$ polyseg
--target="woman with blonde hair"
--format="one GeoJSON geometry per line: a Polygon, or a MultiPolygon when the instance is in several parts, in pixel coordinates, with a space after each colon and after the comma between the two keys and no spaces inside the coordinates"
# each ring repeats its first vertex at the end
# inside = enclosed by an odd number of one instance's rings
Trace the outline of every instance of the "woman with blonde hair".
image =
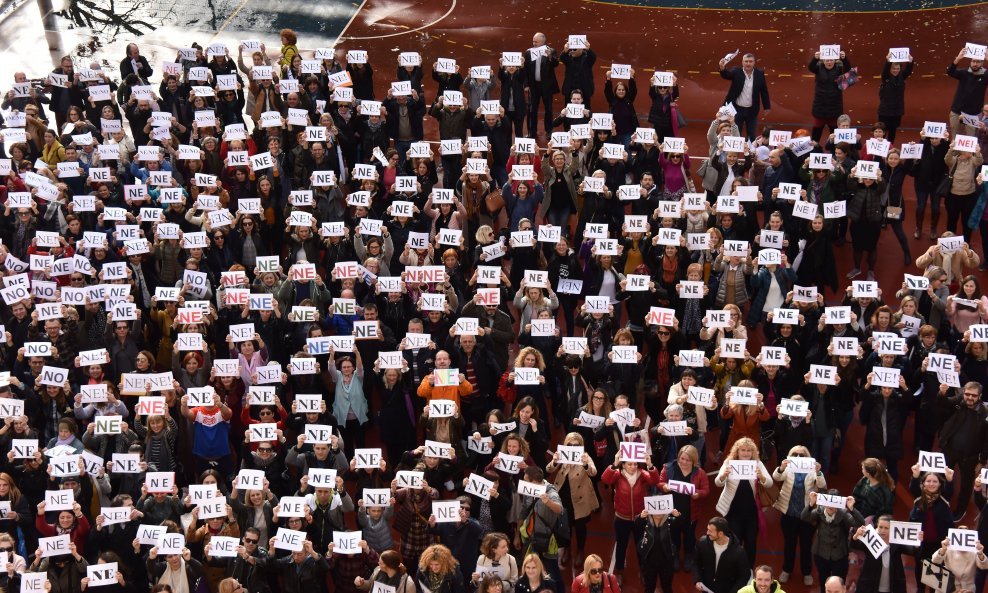
{"type": "MultiPolygon", "coordinates": [[[[507,383],[515,386],[516,400],[520,400],[528,397],[537,405],[542,418],[548,418],[548,411],[545,400],[546,384],[546,365],[541,351],[531,346],[527,346],[521,349],[515,359],[513,368],[535,368],[539,369],[538,384],[524,384],[520,385],[516,383],[517,373],[513,370],[507,374],[507,383]]],[[[545,461],[539,459],[540,464],[545,461]]]]}
{"type": "Polygon", "coordinates": [[[515,593],[553,593],[555,590],[555,582],[547,572],[540,557],[537,553],[529,553],[523,560],[521,569],[522,573],[516,584],[515,593]]]}
{"type": "MultiPolygon", "coordinates": [[[[597,474],[596,465],[585,449],[580,458],[580,464],[560,463],[559,451],[554,452],[546,468],[548,474],[555,473],[554,484],[559,493],[576,535],[575,541],[576,553],[573,561],[576,566],[582,562],[587,534],[587,528],[591,515],[600,507],[593,479],[597,474]]],[[[569,432],[564,439],[562,445],[584,448],[585,443],[582,435],[577,432],[569,432]]],[[[564,547],[560,552],[560,564],[566,566],[572,550],[564,547]]]]}
{"type": "Polygon", "coordinates": [[[804,584],[808,586],[812,585],[812,545],[814,526],[801,518],[804,509],[810,506],[810,493],[826,491],[826,480],[821,470],[821,462],[815,462],[813,471],[800,471],[793,466],[792,458],[810,458],[811,454],[805,446],[796,445],[789,450],[787,459],[782,460],[779,466],[773,473],[774,480],[781,483],[779,495],[773,507],[781,513],[781,525],[785,543],[782,570],[778,580],[782,583],[787,582],[795,564],[797,544],[800,552],[800,566],[804,584]]]}
{"type": "Polygon", "coordinates": [[[620,593],[621,589],[618,578],[615,574],[608,574],[605,570],[602,558],[596,554],[590,554],[583,562],[583,572],[574,578],[571,588],[571,593],[620,593]]]}
{"type": "Polygon", "coordinates": [[[423,593],[461,593],[464,589],[463,578],[457,562],[448,547],[439,544],[435,544],[426,548],[419,558],[418,585],[423,593]]]}
{"type": "Polygon", "coordinates": [[[6,472],[0,472],[0,502],[8,502],[10,507],[0,520],[0,540],[5,536],[17,539],[19,530],[24,534],[32,533],[34,520],[27,497],[23,495],[12,475],[6,472]]]}
{"type": "Polygon", "coordinates": [[[549,285],[545,289],[534,286],[527,286],[523,279],[514,298],[513,303],[515,308],[519,311],[521,316],[520,327],[524,329],[529,325],[535,316],[532,312],[542,309],[547,309],[553,313],[559,306],[559,300],[557,296],[549,285]]]}
{"type": "Polygon", "coordinates": [[[765,521],[758,495],[760,488],[769,488],[773,483],[772,476],[760,460],[758,445],[751,439],[743,436],[733,444],[714,480],[716,485],[723,488],[716,507],[717,511],[726,518],[732,531],[744,548],[749,562],[754,567],[758,534],[765,521]],[[754,471],[747,475],[732,477],[737,472],[746,471],[745,467],[740,465],[735,468],[734,461],[754,462],[754,471]]]}
{"type": "Polygon", "coordinates": [[[503,593],[513,593],[515,585],[519,577],[519,573],[516,559],[510,552],[510,547],[508,536],[503,533],[494,532],[486,534],[480,544],[480,554],[477,560],[477,569],[484,568],[483,572],[472,572],[471,582],[474,587],[480,585],[482,578],[487,576],[494,575],[500,579],[503,593]]]}
{"type": "MultiPolygon", "coordinates": [[[[931,246],[921,255],[916,260],[916,266],[926,272],[935,267],[942,268],[947,275],[949,284],[963,277],[968,270],[973,271],[978,268],[980,261],[978,254],[970,248],[966,238],[960,250],[945,254],[938,242],[931,246]]],[[[955,233],[947,231],[942,234],[941,238],[955,237],[955,233]]]]}

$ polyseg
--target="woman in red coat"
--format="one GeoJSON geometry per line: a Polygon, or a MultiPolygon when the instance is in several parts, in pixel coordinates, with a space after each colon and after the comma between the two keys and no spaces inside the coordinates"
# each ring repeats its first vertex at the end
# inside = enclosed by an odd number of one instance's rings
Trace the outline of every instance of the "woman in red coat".
{"type": "Polygon", "coordinates": [[[615,574],[619,574],[623,571],[628,543],[630,536],[634,532],[636,542],[642,538],[642,524],[633,521],[644,509],[644,498],[649,494],[649,489],[659,483],[659,470],[652,465],[651,457],[647,453],[643,471],[640,462],[621,462],[620,450],[615,456],[613,465],[606,468],[601,478],[603,483],[612,487],[614,492],[614,507],[615,515],[614,524],[616,539],[615,574]]]}
{"type": "Polygon", "coordinates": [[[46,522],[45,515],[46,502],[42,501],[37,505],[36,529],[41,537],[51,537],[59,535],[69,535],[71,540],[76,546],[77,552],[81,555],[85,555],[85,546],[90,529],[90,523],[82,512],[82,507],[78,502],[74,502],[72,511],[63,510],[58,513],[56,524],[50,524],[46,522]]]}

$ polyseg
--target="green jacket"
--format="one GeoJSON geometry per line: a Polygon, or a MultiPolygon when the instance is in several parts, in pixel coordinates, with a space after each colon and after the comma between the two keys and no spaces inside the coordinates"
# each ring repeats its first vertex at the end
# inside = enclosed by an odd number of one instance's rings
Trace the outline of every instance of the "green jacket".
{"type": "MultiPolygon", "coordinates": [[[[755,586],[753,582],[745,587],[739,589],[737,593],[759,593],[755,586]]],[[[773,582],[770,588],[770,593],[785,593],[782,589],[778,581],[773,581],[773,582]]]]}

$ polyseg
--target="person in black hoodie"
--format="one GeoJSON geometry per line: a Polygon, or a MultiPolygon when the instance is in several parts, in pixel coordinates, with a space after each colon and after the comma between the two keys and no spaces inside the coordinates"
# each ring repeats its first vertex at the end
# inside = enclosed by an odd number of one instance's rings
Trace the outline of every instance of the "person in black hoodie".
{"type": "MultiPolygon", "coordinates": [[[[737,538],[729,530],[727,520],[722,517],[713,517],[707,523],[707,534],[697,542],[696,555],[693,571],[693,581],[698,584],[702,583],[706,588],[714,593],[735,593],[747,584],[751,575],[751,569],[746,555],[737,538]],[[718,557],[717,549],[726,546],[718,557]]],[[[877,586],[873,589],[866,590],[877,590],[877,586]]]]}
{"type": "Polygon", "coordinates": [[[680,514],[678,510],[673,509],[670,515],[649,515],[646,509],[635,520],[640,526],[642,537],[637,543],[638,555],[645,592],[654,592],[657,581],[661,580],[662,589],[663,593],[673,591],[672,586],[674,571],[673,559],[675,558],[671,534],[672,525],[680,514]]]}
{"type": "Polygon", "coordinates": [[[905,83],[913,71],[914,64],[912,55],[905,64],[891,62],[891,52],[886,59],[881,76],[882,81],[879,90],[878,120],[886,125],[886,138],[894,144],[897,129],[900,125],[902,116],[905,111],[904,101],[905,83]]]}

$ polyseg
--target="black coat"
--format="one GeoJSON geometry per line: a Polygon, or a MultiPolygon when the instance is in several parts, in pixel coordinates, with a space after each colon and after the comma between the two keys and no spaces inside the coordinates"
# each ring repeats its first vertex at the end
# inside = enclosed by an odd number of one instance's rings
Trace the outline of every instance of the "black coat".
{"type": "MultiPolygon", "coordinates": [[[[763,109],[770,109],[771,105],[765,77],[764,70],[757,68],[753,68],[752,95],[752,108],[756,111],[763,109]]],[[[744,71],[741,67],[736,67],[729,70],[721,70],[720,74],[722,78],[731,81],[724,103],[732,103],[738,98],[743,90],[746,78],[744,71]]]]}
{"type": "Polygon", "coordinates": [[[569,52],[563,54],[560,59],[564,65],[565,69],[562,90],[564,97],[569,98],[571,92],[576,89],[582,90],[584,97],[584,103],[588,105],[595,89],[593,67],[596,60],[596,55],[592,49],[587,49],[578,57],[569,52]]]}
{"type": "Polygon", "coordinates": [[[862,395],[863,402],[859,411],[860,422],[866,426],[865,443],[865,456],[893,459],[901,459],[903,452],[903,431],[909,404],[902,392],[896,389],[887,400],[880,394],[880,388],[875,388],[862,395]],[[881,421],[883,410],[887,410],[886,419],[886,428],[887,436],[884,446],[882,440],[883,434],[881,421]]]}
{"type": "Polygon", "coordinates": [[[325,556],[314,560],[310,555],[305,558],[300,569],[297,570],[291,554],[268,563],[269,567],[273,565],[275,573],[282,577],[282,590],[286,593],[304,593],[321,590],[321,586],[327,567],[325,556]]]}
{"type": "Polygon", "coordinates": [[[969,69],[959,70],[955,63],[951,63],[947,70],[948,76],[957,79],[958,83],[951,107],[953,113],[978,114],[982,108],[985,98],[986,89],[988,89],[988,72],[983,68],[976,73],[969,69]]]}
{"type": "MultiPolygon", "coordinates": [[[[748,584],[751,574],[751,569],[747,557],[736,536],[731,534],[728,546],[717,562],[713,543],[706,535],[697,542],[696,548],[695,563],[693,571],[693,580],[697,583],[701,582],[714,593],[735,593],[748,584]]],[[[877,590],[876,586],[868,591],[877,590]]]]}
{"type": "Polygon", "coordinates": [[[129,74],[135,74],[144,81],[147,81],[153,73],[153,70],[144,56],[139,55],[137,59],[138,64],[138,68],[135,72],[130,56],[121,60],[119,68],[120,72],[121,80],[125,80],[129,74]]]}
{"type": "MultiPolygon", "coordinates": [[[[905,573],[902,560],[902,554],[915,554],[916,548],[898,545],[890,545],[889,576],[891,593],[903,593],[907,592],[905,573]]],[[[879,584],[883,568],[881,557],[876,559],[870,552],[866,551],[864,555],[864,561],[858,579],[858,590],[865,591],[878,591],[879,584]]],[[[851,544],[858,548],[863,548],[864,544],[860,539],[851,544]]]]}
{"type": "Polygon", "coordinates": [[[812,108],[812,115],[817,118],[824,119],[835,119],[844,113],[843,100],[843,92],[837,85],[838,78],[852,67],[848,59],[835,61],[834,68],[827,70],[819,59],[813,57],[808,66],[809,71],[815,74],[815,83],[814,98],[812,108]]]}
{"type": "Polygon", "coordinates": [[[878,113],[879,117],[886,116],[895,117],[904,115],[905,109],[904,102],[905,84],[906,80],[911,74],[913,70],[913,62],[902,63],[899,74],[894,76],[890,73],[892,62],[885,62],[882,73],[882,82],[879,89],[879,102],[878,113]]]}
{"type": "Polygon", "coordinates": [[[672,561],[676,556],[673,546],[671,531],[671,527],[676,518],[670,515],[661,525],[657,525],[649,519],[636,518],[635,522],[643,526],[643,536],[637,543],[637,548],[643,572],[658,571],[672,571],[672,561]]]}
{"type": "Polygon", "coordinates": [[[515,74],[511,74],[502,66],[498,72],[498,79],[502,87],[500,99],[500,103],[507,113],[510,101],[513,97],[515,113],[526,113],[525,89],[529,83],[524,69],[516,70],[515,74]]]}

